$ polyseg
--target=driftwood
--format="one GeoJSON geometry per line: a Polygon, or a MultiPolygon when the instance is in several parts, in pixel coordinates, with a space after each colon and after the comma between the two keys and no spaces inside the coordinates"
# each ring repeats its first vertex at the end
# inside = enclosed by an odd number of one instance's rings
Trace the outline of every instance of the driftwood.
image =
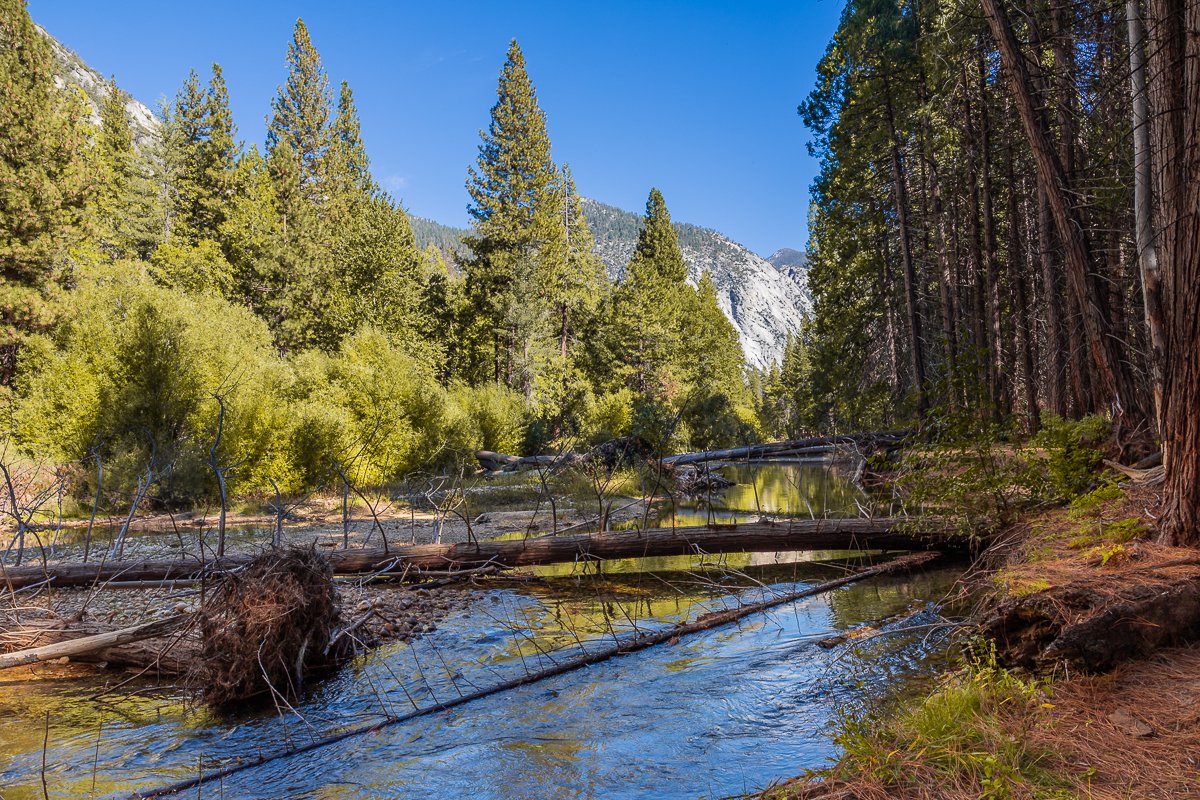
{"type": "MultiPolygon", "coordinates": [[[[391,574],[408,572],[413,580],[420,579],[422,570],[463,570],[484,566],[515,567],[603,559],[732,552],[769,552],[795,550],[958,550],[966,544],[960,537],[938,532],[918,533],[901,529],[909,520],[894,518],[859,518],[855,519],[823,519],[667,528],[540,536],[519,540],[496,540],[450,544],[428,544],[334,551],[328,554],[334,574],[391,574]]],[[[253,556],[234,556],[202,562],[194,559],[62,564],[0,568],[0,586],[16,589],[39,584],[61,587],[89,585],[98,582],[179,580],[224,572],[245,566],[253,556]]]]}
{"type": "MultiPolygon", "coordinates": [[[[772,461],[778,458],[794,458],[827,454],[842,446],[853,445],[865,450],[897,445],[912,433],[907,430],[823,436],[750,445],[740,447],[667,456],[659,459],[659,463],[667,467],[687,464],[732,461],[742,463],[748,461],[772,461]]],[[[581,462],[591,458],[599,458],[608,464],[636,453],[649,458],[649,448],[621,440],[614,440],[597,448],[591,453],[570,452],[557,455],[545,455],[521,457],[480,450],[475,454],[482,468],[489,472],[512,472],[543,468],[555,468],[581,462]],[[619,454],[613,452],[614,446],[620,450],[619,454]]]]}
{"type": "Polygon", "coordinates": [[[122,661],[119,653],[111,653],[107,659],[105,653],[121,646],[170,635],[184,628],[193,618],[193,614],[181,614],[129,627],[88,635],[79,635],[79,631],[46,629],[30,631],[33,635],[56,634],[69,637],[52,643],[8,653],[0,654],[0,670],[63,658],[78,659],[87,656],[87,660],[122,661]]]}
{"type": "Polygon", "coordinates": [[[704,462],[721,461],[765,460],[775,457],[793,457],[828,452],[839,446],[853,445],[868,449],[897,444],[909,435],[910,431],[883,431],[877,432],[825,436],[752,445],[741,447],[668,456],[660,460],[662,464],[672,466],[704,462]]]}
{"type": "Polygon", "coordinates": [[[681,637],[719,627],[758,613],[811,596],[824,593],[867,578],[913,569],[928,563],[937,557],[936,553],[921,552],[863,569],[840,578],[801,590],[779,595],[770,599],[725,610],[707,613],[690,622],[684,622],[660,631],[641,634],[618,642],[605,648],[560,661],[549,668],[507,681],[397,716],[388,716],[378,722],[343,731],[312,741],[291,749],[244,758],[231,765],[163,787],[135,792],[128,800],[145,800],[172,795],[218,781],[230,776],[267,763],[319,749],[356,736],[372,733],[389,727],[456,707],[506,691],[531,684],[660,644],[675,642],[681,637]]]}
{"type": "Polygon", "coordinates": [[[1161,463],[1147,468],[1129,467],[1112,460],[1104,459],[1103,463],[1110,468],[1126,476],[1130,482],[1136,485],[1146,485],[1151,486],[1163,483],[1165,479],[1165,469],[1161,463]]]}

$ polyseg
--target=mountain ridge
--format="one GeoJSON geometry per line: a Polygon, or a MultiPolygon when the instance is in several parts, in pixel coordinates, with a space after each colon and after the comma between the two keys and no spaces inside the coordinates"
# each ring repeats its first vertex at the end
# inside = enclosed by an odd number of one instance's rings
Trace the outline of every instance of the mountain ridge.
{"type": "MultiPolygon", "coordinates": [[[[812,302],[807,286],[806,259],[801,251],[783,247],[771,257],[779,256],[778,263],[763,258],[716,230],[684,222],[675,222],[675,226],[689,273],[689,282],[695,286],[705,271],[711,276],[717,291],[718,304],[737,329],[747,363],[756,367],[767,367],[781,358],[788,336],[799,335],[804,317],[811,314],[812,302]]],[[[583,196],[580,202],[596,242],[596,252],[604,263],[610,279],[620,281],[635,248],[642,221],[641,216],[583,196]]],[[[468,230],[445,225],[422,217],[410,215],[418,245],[423,248],[431,244],[446,253],[468,230]]]]}

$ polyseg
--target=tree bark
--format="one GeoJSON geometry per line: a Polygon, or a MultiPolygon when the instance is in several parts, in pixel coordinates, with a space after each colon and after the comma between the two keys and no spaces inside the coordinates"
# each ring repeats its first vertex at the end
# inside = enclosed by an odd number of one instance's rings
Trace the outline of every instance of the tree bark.
{"type": "Polygon", "coordinates": [[[885,115],[888,131],[890,156],[900,244],[907,323],[909,329],[911,350],[910,354],[918,418],[924,418],[928,409],[922,327],[917,298],[917,281],[912,253],[911,234],[908,221],[909,202],[889,86],[885,78],[885,115]]]}
{"type": "Polygon", "coordinates": [[[1054,259],[1051,234],[1052,223],[1047,195],[1039,183],[1037,190],[1038,215],[1037,222],[1038,245],[1046,319],[1045,347],[1047,364],[1046,377],[1047,405],[1050,411],[1060,417],[1066,417],[1068,412],[1067,391],[1067,346],[1064,340],[1064,330],[1062,294],[1054,259]]]}
{"type": "Polygon", "coordinates": [[[1155,148],[1153,163],[1158,192],[1157,233],[1163,326],[1163,367],[1161,430],[1165,471],[1163,516],[1160,521],[1161,539],[1170,543],[1200,547],[1200,359],[1200,135],[1200,25],[1200,1],[1150,0],[1147,18],[1150,33],[1149,84],[1151,126],[1155,148]]]}
{"type": "Polygon", "coordinates": [[[1126,0],[1133,122],[1135,238],[1143,293],[1143,305],[1150,347],[1150,372],[1156,427],[1161,436],[1162,392],[1165,338],[1161,296],[1161,282],[1153,226],[1153,170],[1151,160],[1151,128],[1146,80],[1144,48],[1146,36],[1139,0],[1126,0]]]}

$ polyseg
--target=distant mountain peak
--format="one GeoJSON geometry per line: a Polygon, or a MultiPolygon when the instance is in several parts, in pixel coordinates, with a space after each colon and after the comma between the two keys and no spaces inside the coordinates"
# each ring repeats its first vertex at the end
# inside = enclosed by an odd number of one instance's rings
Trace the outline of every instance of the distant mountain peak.
{"type": "MultiPolygon", "coordinates": [[[[780,360],[788,337],[799,333],[804,318],[812,313],[812,303],[806,280],[806,261],[802,252],[786,248],[777,252],[789,254],[783,266],[762,258],[718,231],[686,223],[675,223],[684,257],[689,269],[689,280],[694,286],[705,271],[711,276],[718,293],[718,304],[737,329],[747,363],[756,367],[765,367],[780,360]]],[[[620,280],[632,256],[642,222],[641,216],[583,196],[581,203],[596,242],[596,251],[604,263],[610,279],[620,280]]],[[[422,248],[432,244],[448,254],[466,230],[443,225],[420,217],[411,217],[415,237],[422,248]]]]}

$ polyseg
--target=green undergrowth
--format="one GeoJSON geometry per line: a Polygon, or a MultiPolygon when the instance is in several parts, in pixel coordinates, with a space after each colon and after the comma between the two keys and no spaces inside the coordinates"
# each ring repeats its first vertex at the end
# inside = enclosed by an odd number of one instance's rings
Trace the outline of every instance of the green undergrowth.
{"type": "Polygon", "coordinates": [[[1044,414],[1041,432],[1026,441],[1008,426],[961,414],[943,419],[936,438],[926,446],[912,449],[901,460],[896,483],[911,512],[939,518],[962,536],[979,539],[1015,522],[1030,509],[1070,504],[1083,517],[1124,496],[1115,485],[1105,481],[1101,468],[1110,430],[1110,421],[1094,415],[1075,421],[1044,414]]]}
{"type": "Polygon", "coordinates": [[[902,795],[932,785],[944,786],[952,796],[969,796],[992,800],[1020,797],[1071,798],[1071,781],[1051,765],[1059,761],[1054,752],[1032,745],[1026,733],[1040,706],[1050,707],[1053,689],[1050,679],[1028,679],[998,667],[992,649],[981,647],[966,657],[964,666],[926,697],[900,698],[845,715],[834,738],[843,752],[835,766],[809,774],[808,778],[853,784],[863,782],[902,795]]]}

